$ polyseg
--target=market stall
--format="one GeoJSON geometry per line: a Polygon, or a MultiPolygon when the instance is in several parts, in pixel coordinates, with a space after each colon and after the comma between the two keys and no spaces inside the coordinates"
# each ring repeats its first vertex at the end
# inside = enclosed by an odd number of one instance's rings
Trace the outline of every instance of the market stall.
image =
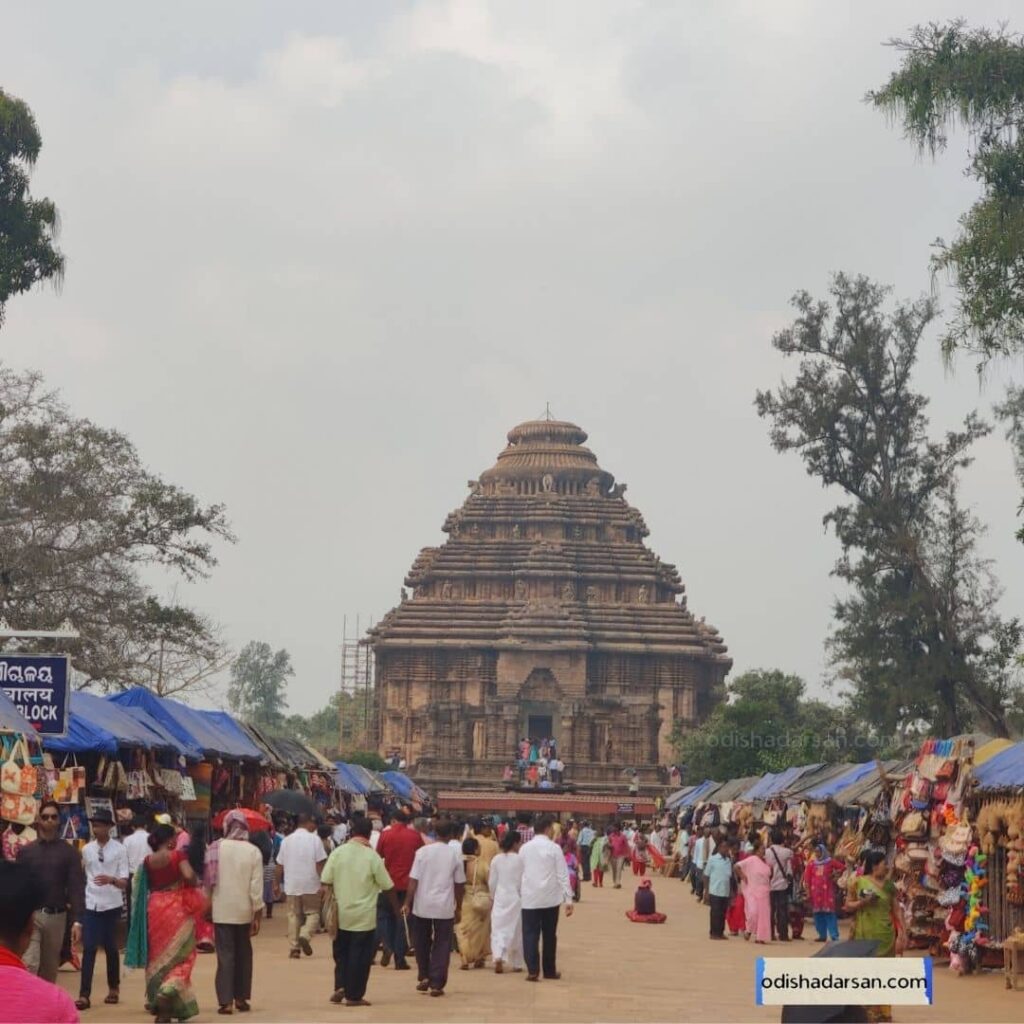
{"type": "Polygon", "coordinates": [[[987,855],[988,883],[986,896],[988,936],[989,942],[994,945],[1003,944],[1016,930],[1024,930],[1024,743],[1010,744],[974,769],[970,799],[982,852],[987,855]]]}
{"type": "Polygon", "coordinates": [[[43,754],[33,727],[4,692],[0,689],[0,818],[3,822],[2,844],[3,856],[7,859],[14,859],[18,847],[34,840],[37,836],[32,826],[36,819],[39,800],[47,793],[47,774],[43,754]]]}
{"type": "MultiPolygon", "coordinates": [[[[123,708],[139,708],[158,722],[163,729],[190,750],[197,751],[201,760],[189,763],[179,772],[180,798],[183,815],[192,824],[206,827],[212,814],[224,808],[253,801],[256,780],[264,755],[232,718],[224,712],[203,712],[169,698],[161,698],[142,688],[134,688],[111,696],[108,700],[123,708]]],[[[169,786],[176,781],[168,774],[163,777],[169,786]]]]}

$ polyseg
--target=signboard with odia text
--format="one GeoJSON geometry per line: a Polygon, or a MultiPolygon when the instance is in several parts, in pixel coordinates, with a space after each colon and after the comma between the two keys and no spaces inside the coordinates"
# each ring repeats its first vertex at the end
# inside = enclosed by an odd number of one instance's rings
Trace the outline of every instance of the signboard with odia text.
{"type": "Polygon", "coordinates": [[[39,734],[50,736],[66,735],[69,704],[70,668],[68,655],[32,655],[0,653],[0,687],[39,734]]]}

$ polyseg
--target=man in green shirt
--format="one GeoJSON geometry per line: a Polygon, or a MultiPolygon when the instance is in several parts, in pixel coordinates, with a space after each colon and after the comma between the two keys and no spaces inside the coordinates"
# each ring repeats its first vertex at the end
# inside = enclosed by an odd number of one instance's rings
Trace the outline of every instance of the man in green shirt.
{"type": "Polygon", "coordinates": [[[375,948],[378,895],[385,892],[396,917],[400,913],[392,881],[383,861],[371,847],[369,841],[372,830],[370,818],[360,817],[353,820],[349,840],[330,854],[321,876],[327,897],[336,899],[338,911],[338,932],[333,944],[335,967],[335,990],[330,1001],[348,1006],[371,1006],[364,998],[375,948]]]}

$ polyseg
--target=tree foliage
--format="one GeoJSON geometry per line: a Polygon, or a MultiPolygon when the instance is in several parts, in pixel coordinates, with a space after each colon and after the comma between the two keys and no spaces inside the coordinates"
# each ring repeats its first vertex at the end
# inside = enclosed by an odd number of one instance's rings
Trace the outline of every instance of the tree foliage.
{"type": "Polygon", "coordinates": [[[223,637],[221,628],[206,616],[175,602],[166,605],[149,596],[146,601],[146,617],[139,625],[133,645],[133,681],[161,696],[194,696],[211,691],[219,675],[229,667],[233,659],[233,653],[223,637]]]}
{"type": "Polygon", "coordinates": [[[990,567],[976,552],[981,525],[957,500],[957,473],[970,462],[970,447],[990,429],[971,412],[960,429],[935,440],[928,436],[927,399],[914,390],[911,378],[922,333],[936,313],[929,299],[885,309],[887,290],[865,279],[837,275],[831,287],[832,303],[815,301],[805,292],[795,296],[796,321],[773,338],[773,346],[785,356],[801,359],[796,377],[773,392],[757,393],[757,412],[769,421],[771,442],[779,452],[798,451],[809,474],[841,492],[844,499],[826,514],[824,524],[835,532],[842,550],[833,573],[848,586],[847,595],[837,601],[830,650],[840,678],[852,683],[854,709],[879,727],[893,732],[924,721],[936,734],[956,735],[975,723],[1003,736],[1018,693],[1013,679],[995,672],[989,652],[1015,623],[1002,623],[994,610],[999,593],[990,567]]]}
{"type": "Polygon", "coordinates": [[[64,257],[55,246],[58,224],[57,209],[49,199],[33,199],[29,190],[29,173],[41,150],[42,140],[31,110],[23,101],[9,95],[0,88],[0,327],[3,323],[6,302],[11,297],[28,290],[38,282],[49,280],[60,281],[64,268],[64,257]]]}
{"type": "Polygon", "coordinates": [[[366,743],[373,712],[372,691],[360,687],[354,692],[334,691],[325,707],[309,716],[294,714],[287,717],[285,724],[287,731],[329,756],[352,761],[355,753],[359,753],[359,745],[366,743]]]}
{"type": "Polygon", "coordinates": [[[228,701],[233,711],[254,724],[272,729],[281,727],[285,721],[284,712],[287,706],[286,682],[294,673],[289,654],[284,648],[274,652],[268,643],[250,640],[241,650],[231,666],[231,680],[228,691],[228,701]]]}
{"type": "MultiPolygon", "coordinates": [[[[680,761],[685,767],[685,780],[692,784],[708,777],[721,781],[782,770],[795,765],[858,759],[848,747],[847,740],[852,732],[846,710],[805,697],[806,687],[803,679],[777,670],[755,670],[743,674],[729,683],[726,701],[718,705],[699,731],[674,735],[673,740],[680,761]]],[[[860,751],[861,758],[868,752],[866,748],[860,751]]]]}
{"type": "Polygon", "coordinates": [[[141,570],[158,566],[189,580],[204,577],[216,564],[212,543],[214,539],[232,540],[222,505],[203,506],[195,497],[147,470],[127,436],[73,415],[55,393],[45,389],[40,375],[0,368],[0,614],[20,629],[51,629],[68,618],[83,636],[69,646],[74,666],[86,682],[116,688],[148,681],[161,643],[201,664],[216,656],[215,628],[208,620],[185,608],[164,606],[141,579],[141,570]]]}
{"type": "Polygon", "coordinates": [[[905,134],[919,149],[933,154],[945,148],[950,129],[960,126],[969,133],[971,159],[966,172],[982,185],[982,196],[960,219],[960,234],[949,244],[937,239],[932,269],[949,274],[959,289],[957,314],[947,328],[942,341],[948,354],[960,346],[972,348],[985,357],[1024,350],[1024,87],[1024,37],[1008,33],[1006,29],[968,28],[963,20],[917,26],[907,38],[890,41],[902,56],[900,66],[882,89],[868,93],[868,101],[902,123],[905,134]]]}

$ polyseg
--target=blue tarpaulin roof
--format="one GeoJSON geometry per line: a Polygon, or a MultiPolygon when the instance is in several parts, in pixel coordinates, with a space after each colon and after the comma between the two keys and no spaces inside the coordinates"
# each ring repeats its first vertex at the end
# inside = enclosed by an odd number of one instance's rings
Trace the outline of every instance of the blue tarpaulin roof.
{"type": "Polygon", "coordinates": [[[79,752],[97,750],[108,755],[115,755],[119,747],[141,747],[147,749],[171,749],[180,754],[181,746],[171,737],[134,716],[116,704],[97,695],[84,692],[73,692],[70,696],[67,736],[62,737],[44,738],[44,748],[60,752],[79,752]]]}
{"type": "MultiPolygon", "coordinates": [[[[203,753],[197,748],[190,748],[179,740],[160,723],[141,707],[131,707],[123,705],[116,705],[122,713],[129,715],[148,729],[155,733],[163,740],[166,747],[174,750],[190,759],[201,759],[203,753]]],[[[107,703],[112,703],[108,696],[107,703]]]]}
{"type": "Polygon", "coordinates": [[[875,762],[866,762],[856,765],[848,771],[825,781],[825,782],[801,794],[804,799],[813,800],[823,800],[834,796],[847,787],[852,785],[861,780],[876,770],[875,762]]]}
{"type": "Polygon", "coordinates": [[[741,801],[750,801],[762,799],[766,799],[764,793],[778,777],[778,773],[767,773],[762,776],[751,786],[736,798],[741,801]]]}
{"type": "Polygon", "coordinates": [[[339,789],[352,794],[365,795],[370,792],[369,786],[365,780],[352,770],[354,766],[341,762],[335,762],[337,783],[339,789]]]}
{"type": "Polygon", "coordinates": [[[973,775],[980,789],[1024,788],[1024,742],[1019,742],[1002,751],[974,769],[973,775]]]}
{"type": "Polygon", "coordinates": [[[405,800],[418,800],[422,801],[428,799],[428,794],[418,786],[403,772],[392,770],[379,772],[380,777],[384,780],[399,797],[405,800]]]}
{"type": "Polygon", "coordinates": [[[228,732],[206,716],[173,699],[158,697],[149,691],[138,687],[109,697],[111,701],[123,706],[142,708],[162,725],[164,729],[192,751],[198,750],[205,755],[240,760],[255,760],[260,754],[250,740],[243,745],[232,732],[228,732]]]}
{"type": "Polygon", "coordinates": [[[781,795],[797,781],[802,775],[822,767],[821,763],[792,767],[778,773],[768,773],[736,799],[744,801],[765,800],[781,795]]]}
{"type": "Polygon", "coordinates": [[[215,727],[223,731],[225,735],[232,736],[237,743],[239,751],[245,749],[248,753],[239,755],[254,760],[267,761],[266,756],[245,731],[228,713],[222,711],[208,710],[197,710],[197,713],[209,719],[215,727]]]}
{"type": "Polygon", "coordinates": [[[0,730],[21,733],[31,737],[36,735],[36,731],[22,714],[4,691],[0,688],[0,730]]]}
{"type": "Polygon", "coordinates": [[[361,765],[335,761],[337,786],[346,792],[364,795],[385,790],[386,785],[375,773],[361,765]]]}
{"type": "MultiPolygon", "coordinates": [[[[677,804],[671,805],[682,807],[691,806],[700,802],[723,784],[713,780],[704,780],[704,781],[688,790],[679,791],[683,794],[679,799],[677,804]]],[[[678,793],[669,798],[678,797],[678,793]]]]}
{"type": "Polygon", "coordinates": [[[672,809],[684,805],[687,795],[696,787],[692,786],[686,786],[672,793],[666,800],[666,807],[672,809]]]}

